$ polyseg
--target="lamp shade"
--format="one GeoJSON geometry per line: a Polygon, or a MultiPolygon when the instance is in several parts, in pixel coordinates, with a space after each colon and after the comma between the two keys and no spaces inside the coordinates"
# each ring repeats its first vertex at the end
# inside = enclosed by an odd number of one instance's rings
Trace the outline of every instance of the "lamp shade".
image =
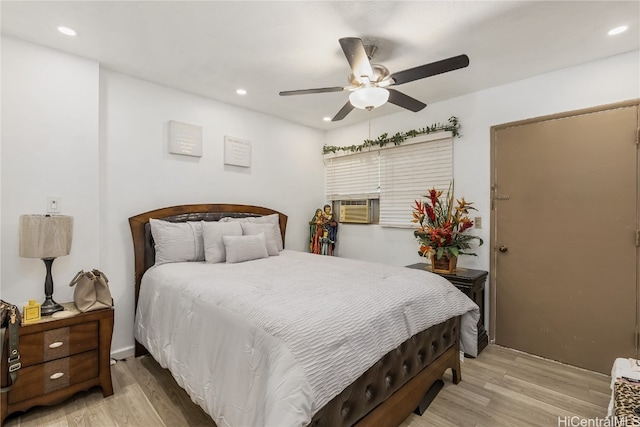
{"type": "Polygon", "coordinates": [[[73,217],[69,216],[59,215],[52,216],[48,215],[22,215],[20,218],[20,224],[19,253],[21,257],[45,259],[68,255],[70,252],[72,240],[73,217]]]}
{"type": "Polygon", "coordinates": [[[389,97],[389,93],[387,89],[370,86],[358,89],[351,93],[349,96],[350,103],[355,107],[361,109],[371,109],[376,108],[386,103],[389,97]]]}

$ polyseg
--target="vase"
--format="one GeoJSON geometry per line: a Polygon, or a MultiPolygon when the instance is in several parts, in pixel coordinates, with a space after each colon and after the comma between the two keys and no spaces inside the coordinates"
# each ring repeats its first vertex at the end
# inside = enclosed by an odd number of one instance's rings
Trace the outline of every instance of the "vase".
{"type": "Polygon", "coordinates": [[[431,252],[430,256],[431,264],[431,271],[435,273],[454,273],[456,270],[457,260],[457,256],[443,254],[441,258],[437,259],[435,254],[431,252]]]}

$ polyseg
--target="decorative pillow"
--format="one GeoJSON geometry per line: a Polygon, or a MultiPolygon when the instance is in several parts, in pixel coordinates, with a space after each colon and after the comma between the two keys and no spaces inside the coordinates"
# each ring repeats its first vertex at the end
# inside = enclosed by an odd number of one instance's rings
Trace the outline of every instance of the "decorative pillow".
{"type": "Polygon", "coordinates": [[[201,222],[187,222],[175,223],[151,218],[149,221],[152,235],[154,240],[156,253],[155,262],[156,265],[173,262],[200,261],[204,261],[204,246],[201,222]]]}
{"type": "Polygon", "coordinates": [[[269,255],[267,250],[264,232],[256,235],[236,236],[226,236],[222,237],[226,253],[226,263],[236,263],[263,258],[267,258],[269,255]]]}
{"type": "Polygon", "coordinates": [[[202,226],[204,242],[204,249],[205,261],[209,263],[217,263],[224,262],[226,258],[224,245],[222,240],[223,236],[242,236],[242,229],[240,223],[236,222],[213,222],[203,221],[202,226]]]}
{"type": "Polygon", "coordinates": [[[271,214],[269,215],[254,217],[242,217],[244,218],[225,217],[221,218],[219,222],[234,222],[247,223],[270,224],[275,224],[278,228],[278,234],[275,241],[279,252],[283,250],[283,245],[282,236],[280,232],[279,214],[271,214]]]}
{"type": "Polygon", "coordinates": [[[240,222],[242,229],[244,235],[256,235],[262,233],[264,234],[266,243],[267,251],[269,256],[275,256],[279,255],[279,251],[277,243],[279,237],[281,242],[281,236],[279,227],[276,224],[266,223],[240,222]]]}

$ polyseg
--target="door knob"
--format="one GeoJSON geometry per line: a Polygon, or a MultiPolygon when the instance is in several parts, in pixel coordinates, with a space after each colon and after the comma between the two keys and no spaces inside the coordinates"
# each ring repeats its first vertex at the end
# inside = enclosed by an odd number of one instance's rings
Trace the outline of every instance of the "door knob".
{"type": "Polygon", "coordinates": [[[500,252],[504,252],[503,253],[508,251],[508,247],[504,246],[500,246],[499,249],[500,252]]]}

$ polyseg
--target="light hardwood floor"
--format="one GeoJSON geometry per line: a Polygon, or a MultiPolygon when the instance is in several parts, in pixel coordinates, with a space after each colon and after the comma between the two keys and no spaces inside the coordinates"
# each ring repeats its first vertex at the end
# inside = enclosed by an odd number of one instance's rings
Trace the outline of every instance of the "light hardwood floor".
{"type": "MultiPolygon", "coordinates": [[[[546,426],[573,425],[568,422],[559,423],[559,419],[590,420],[605,418],[610,394],[608,376],[560,364],[494,345],[490,345],[477,359],[465,359],[462,365],[462,383],[452,385],[449,371],[445,376],[445,386],[422,417],[411,415],[401,427],[447,426],[452,427],[477,426],[495,427],[506,426],[546,426]]],[[[9,427],[54,426],[165,426],[169,427],[194,426],[215,426],[211,419],[201,410],[175,382],[169,373],[162,369],[151,357],[131,358],[111,366],[114,386],[114,395],[105,399],[97,388],[76,395],[64,403],[50,407],[40,407],[7,418],[5,425],[9,427]]]]}

